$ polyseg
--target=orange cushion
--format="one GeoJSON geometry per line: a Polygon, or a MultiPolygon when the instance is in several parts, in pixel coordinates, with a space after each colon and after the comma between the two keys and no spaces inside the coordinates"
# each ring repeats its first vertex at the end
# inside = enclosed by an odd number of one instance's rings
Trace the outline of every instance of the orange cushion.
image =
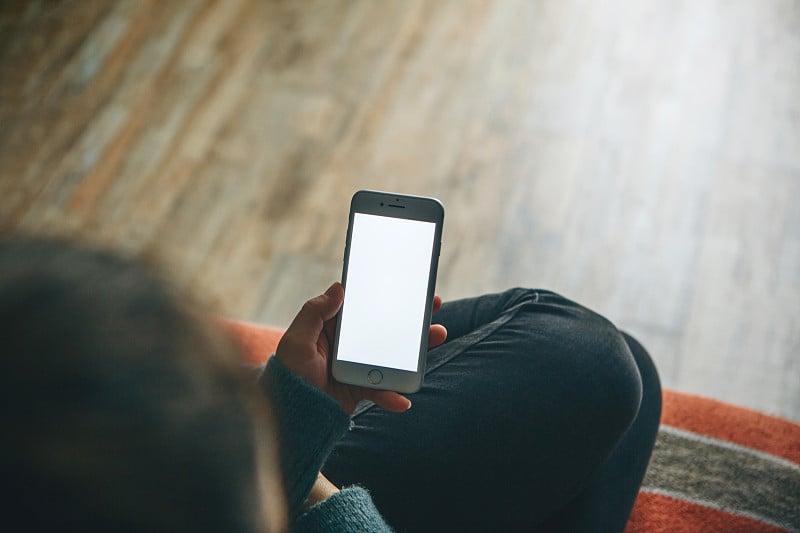
{"type": "Polygon", "coordinates": [[[240,346],[245,362],[250,364],[257,365],[265,362],[275,351],[279,341],[283,333],[281,329],[267,327],[249,323],[230,321],[222,321],[223,326],[229,331],[234,339],[240,346]]]}

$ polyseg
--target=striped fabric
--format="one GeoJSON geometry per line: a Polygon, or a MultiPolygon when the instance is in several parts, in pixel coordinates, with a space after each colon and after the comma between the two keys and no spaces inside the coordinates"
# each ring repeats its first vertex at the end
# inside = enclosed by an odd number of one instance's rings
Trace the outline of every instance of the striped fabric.
{"type": "Polygon", "coordinates": [[[655,450],[626,533],[696,532],[747,532],[757,533],[800,532],[800,426],[787,421],[713,400],[666,390],[664,397],[664,412],[655,450]]]}
{"type": "MultiPolygon", "coordinates": [[[[648,471],[625,533],[765,533],[800,532],[800,426],[791,422],[714,400],[665,390],[662,424],[648,471]]],[[[283,331],[252,324],[223,321],[225,325],[240,344],[246,361],[252,364],[262,363],[275,349],[283,331]]]]}

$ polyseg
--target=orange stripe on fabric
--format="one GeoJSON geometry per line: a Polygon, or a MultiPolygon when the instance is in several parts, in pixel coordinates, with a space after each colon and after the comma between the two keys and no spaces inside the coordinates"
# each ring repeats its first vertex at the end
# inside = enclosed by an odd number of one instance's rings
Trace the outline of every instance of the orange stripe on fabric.
{"type": "Polygon", "coordinates": [[[766,524],[741,516],[656,494],[640,493],[637,499],[626,529],[625,533],[769,533],[786,533],[784,529],[766,524]]]}
{"type": "Polygon", "coordinates": [[[685,430],[757,449],[786,459],[800,465],[800,425],[772,416],[748,409],[711,399],[665,389],[661,424],[678,427],[685,430]]]}

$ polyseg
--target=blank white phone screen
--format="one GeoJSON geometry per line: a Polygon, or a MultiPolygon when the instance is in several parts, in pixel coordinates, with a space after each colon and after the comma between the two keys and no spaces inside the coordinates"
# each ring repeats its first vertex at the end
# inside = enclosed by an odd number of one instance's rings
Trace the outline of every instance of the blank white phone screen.
{"type": "Polygon", "coordinates": [[[355,212],[350,244],[349,260],[345,282],[345,294],[339,335],[337,356],[339,360],[410,371],[417,371],[423,331],[429,273],[432,259],[435,224],[431,222],[401,219],[355,212]]]}

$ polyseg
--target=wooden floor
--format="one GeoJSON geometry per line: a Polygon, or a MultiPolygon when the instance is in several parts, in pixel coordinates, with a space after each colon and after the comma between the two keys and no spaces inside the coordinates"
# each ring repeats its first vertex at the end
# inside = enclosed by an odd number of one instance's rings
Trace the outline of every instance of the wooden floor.
{"type": "Polygon", "coordinates": [[[607,1],[263,1],[38,1],[3,1],[0,8],[0,229],[77,235],[117,246],[133,254],[159,257],[180,285],[202,293],[209,304],[234,317],[285,326],[301,303],[339,276],[349,197],[361,187],[437,196],[447,206],[438,292],[448,299],[519,285],[551,288],[595,308],[641,339],[657,360],[665,386],[707,395],[800,420],[800,2],[795,0],[607,1]]]}

